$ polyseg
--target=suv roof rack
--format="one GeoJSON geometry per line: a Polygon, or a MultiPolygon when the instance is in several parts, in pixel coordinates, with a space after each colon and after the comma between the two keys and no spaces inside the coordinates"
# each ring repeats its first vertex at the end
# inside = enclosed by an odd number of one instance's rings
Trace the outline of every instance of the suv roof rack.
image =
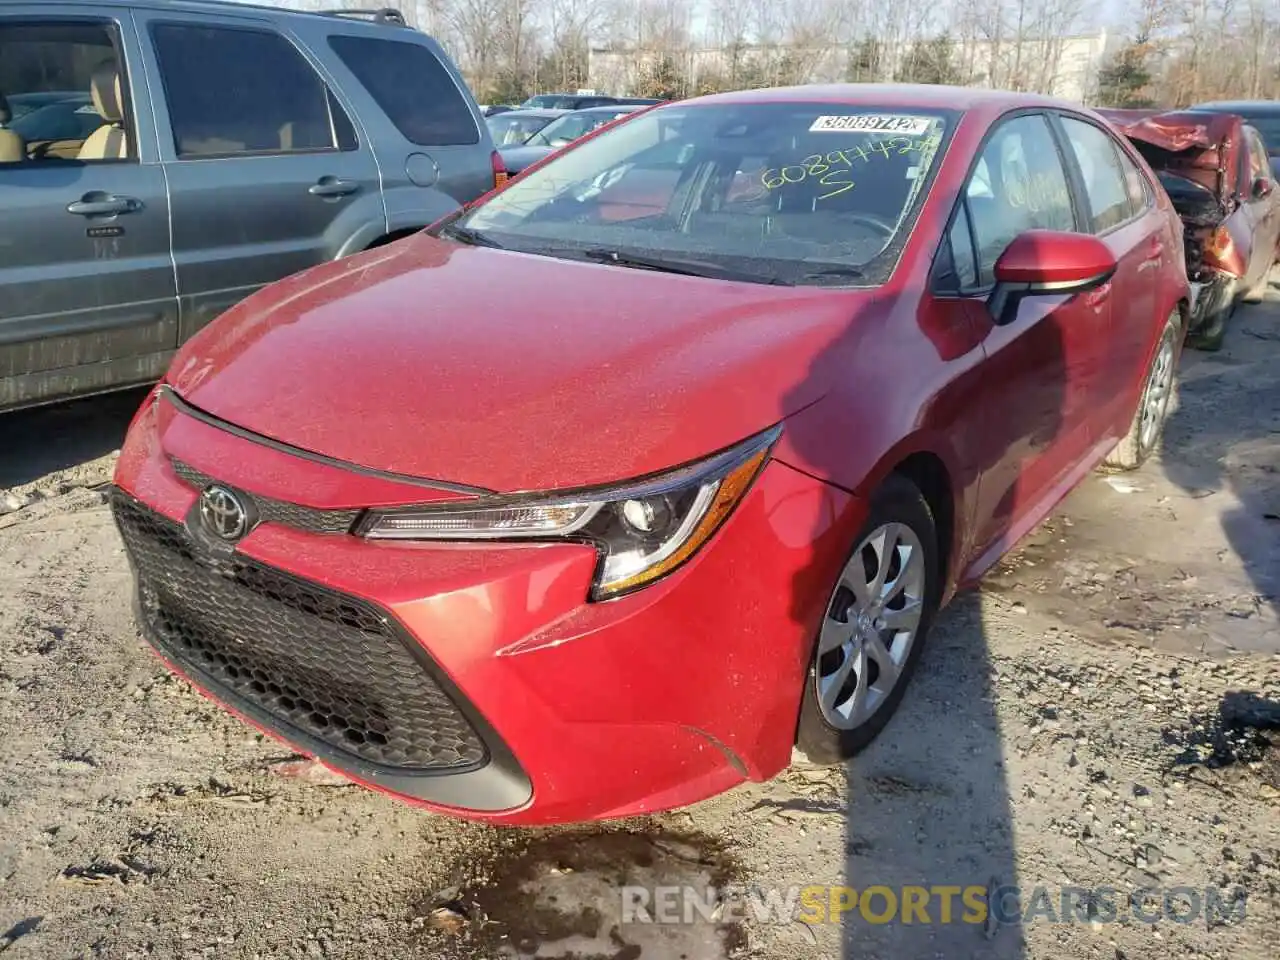
{"type": "Polygon", "coordinates": [[[379,24],[389,24],[406,27],[409,25],[404,15],[400,10],[390,7],[375,9],[337,9],[316,11],[328,16],[367,19],[379,24]]]}

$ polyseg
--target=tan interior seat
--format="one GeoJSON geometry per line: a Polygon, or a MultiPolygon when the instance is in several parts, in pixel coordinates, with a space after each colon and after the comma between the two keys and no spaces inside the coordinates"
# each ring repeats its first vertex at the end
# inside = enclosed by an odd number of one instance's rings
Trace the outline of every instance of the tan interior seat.
{"type": "Polygon", "coordinates": [[[25,140],[22,136],[11,130],[7,129],[7,124],[12,120],[12,114],[8,103],[4,96],[0,94],[0,163],[14,163],[21,162],[27,159],[25,140]]]}
{"type": "Polygon", "coordinates": [[[94,107],[105,123],[92,133],[85,141],[78,153],[78,160],[112,160],[125,159],[129,156],[127,135],[123,127],[122,92],[120,75],[114,63],[109,61],[98,67],[91,78],[91,94],[94,107]]]}

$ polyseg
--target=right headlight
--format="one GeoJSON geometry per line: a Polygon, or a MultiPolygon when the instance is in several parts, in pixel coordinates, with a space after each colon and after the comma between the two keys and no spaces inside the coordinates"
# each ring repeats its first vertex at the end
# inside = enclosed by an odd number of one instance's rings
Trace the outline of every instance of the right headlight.
{"type": "Polygon", "coordinates": [[[613,487],[539,496],[499,497],[459,504],[373,511],[366,515],[357,532],[366,538],[453,541],[480,540],[576,540],[594,543],[599,553],[591,599],[608,599],[647,585],[674,571],[695,554],[711,537],[746,493],[765,463],[782,427],[776,426],[716,455],[660,475],[613,487]]]}

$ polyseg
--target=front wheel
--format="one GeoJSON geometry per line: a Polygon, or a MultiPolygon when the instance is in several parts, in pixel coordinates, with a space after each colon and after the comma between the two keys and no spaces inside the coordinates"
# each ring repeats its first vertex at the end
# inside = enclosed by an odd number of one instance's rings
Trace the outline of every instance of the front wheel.
{"type": "Polygon", "coordinates": [[[815,645],[806,679],[797,732],[797,747],[812,763],[835,764],[861,751],[875,739],[897,708],[919,657],[939,598],[939,564],[935,524],[929,505],[915,485],[894,474],[874,497],[871,512],[832,592],[815,645]]]}
{"type": "Polygon", "coordinates": [[[1270,267],[1263,274],[1257,283],[1252,286],[1242,297],[1244,303],[1254,305],[1258,304],[1263,302],[1270,285],[1270,267]]]}
{"type": "Polygon", "coordinates": [[[1117,470],[1135,470],[1150,457],[1158,445],[1177,386],[1178,339],[1181,331],[1181,317],[1176,310],[1167,320],[1144,383],[1138,406],[1127,433],[1105,459],[1104,465],[1117,470]]]}

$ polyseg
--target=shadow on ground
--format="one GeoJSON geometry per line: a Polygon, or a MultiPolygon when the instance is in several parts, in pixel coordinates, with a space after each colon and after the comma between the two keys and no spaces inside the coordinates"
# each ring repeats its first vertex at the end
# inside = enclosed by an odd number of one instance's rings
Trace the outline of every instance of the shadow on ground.
{"type": "Polygon", "coordinates": [[[1167,424],[1161,465],[1167,477],[1187,493],[1226,494],[1232,502],[1220,512],[1222,531],[1254,586],[1256,606],[1268,604],[1280,615],[1280,315],[1280,313],[1275,272],[1267,302],[1241,306],[1232,319],[1223,351],[1194,357],[1180,387],[1180,405],[1167,424]]]}
{"type": "Polygon", "coordinates": [[[1017,884],[1011,809],[987,645],[978,593],[970,592],[959,596],[937,619],[926,655],[899,713],[870,748],[848,765],[849,799],[846,833],[846,883],[864,892],[873,885],[887,886],[901,899],[907,886],[928,889],[927,923],[919,913],[911,923],[901,912],[886,924],[873,914],[883,895],[873,897],[870,915],[862,905],[844,923],[844,957],[850,960],[878,957],[1023,958],[1025,949],[1016,896],[1002,889],[1017,884]],[[999,907],[986,919],[982,907],[988,898],[999,907]]]}
{"type": "Polygon", "coordinates": [[[101,395],[49,406],[0,414],[0,491],[30,483],[55,472],[77,467],[118,450],[123,441],[129,422],[145,396],[145,388],[101,395]]]}

